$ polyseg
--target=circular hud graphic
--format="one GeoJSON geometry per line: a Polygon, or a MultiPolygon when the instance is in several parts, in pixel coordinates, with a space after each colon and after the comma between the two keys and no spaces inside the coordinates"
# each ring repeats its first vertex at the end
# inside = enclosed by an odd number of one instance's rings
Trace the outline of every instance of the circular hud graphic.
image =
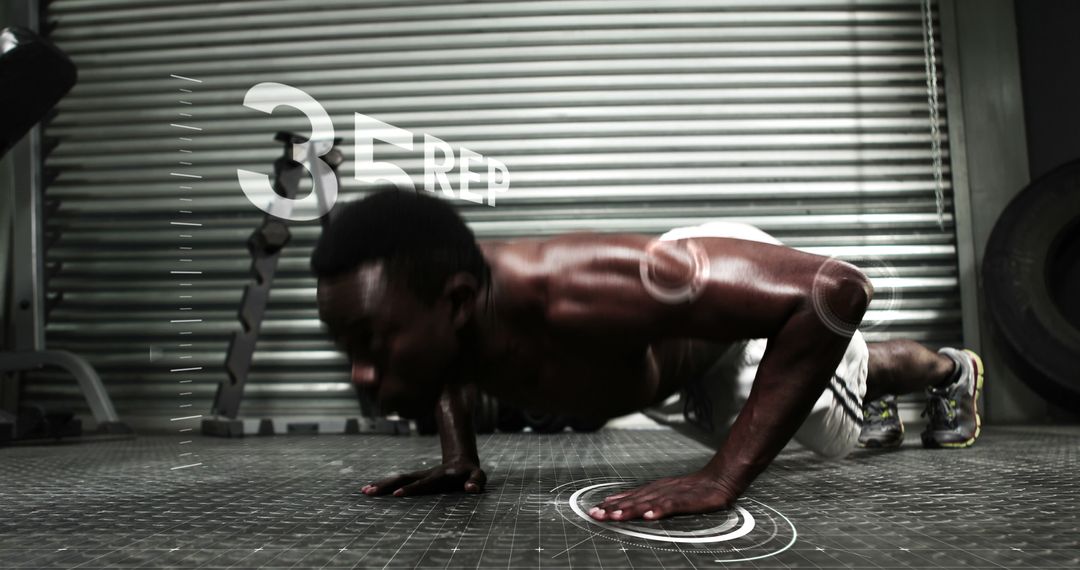
{"type": "Polygon", "coordinates": [[[643,548],[706,554],[714,557],[716,562],[735,562],[755,560],[772,556],[790,548],[796,541],[797,533],[792,523],[782,514],[757,500],[742,498],[734,509],[701,515],[685,515],[654,521],[639,520],[622,522],[595,520],[587,514],[588,510],[610,495],[637,487],[644,482],[614,478],[595,478],[571,482],[552,489],[560,515],[570,523],[599,537],[643,548]]]}

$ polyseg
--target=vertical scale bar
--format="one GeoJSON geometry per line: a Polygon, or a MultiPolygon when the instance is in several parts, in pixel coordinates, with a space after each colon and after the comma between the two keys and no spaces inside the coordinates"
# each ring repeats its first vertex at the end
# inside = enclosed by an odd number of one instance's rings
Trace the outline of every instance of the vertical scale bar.
{"type": "MultiPolygon", "coordinates": [[[[178,364],[169,370],[170,374],[177,374],[176,386],[179,403],[170,421],[177,425],[178,434],[187,435],[194,431],[193,424],[201,419],[202,415],[190,415],[192,395],[190,374],[203,371],[203,366],[193,366],[191,353],[196,345],[191,337],[193,325],[201,323],[202,319],[191,313],[195,296],[192,289],[192,280],[202,275],[202,271],[192,268],[195,248],[190,240],[201,223],[192,221],[194,199],[189,196],[194,184],[204,177],[192,171],[194,156],[191,148],[192,136],[203,129],[191,124],[193,118],[191,94],[201,80],[174,74],[169,76],[183,85],[178,87],[178,105],[180,109],[174,122],[170,122],[169,126],[177,135],[177,165],[168,172],[171,181],[178,182],[179,198],[178,208],[169,223],[172,228],[178,230],[177,265],[170,273],[178,279],[178,292],[172,300],[178,304],[176,317],[171,319],[169,323],[179,327],[178,335],[179,339],[175,346],[178,364]]],[[[178,454],[178,465],[171,468],[172,471],[201,466],[203,462],[195,461],[199,456],[191,450],[192,439],[180,439],[178,454]]]]}

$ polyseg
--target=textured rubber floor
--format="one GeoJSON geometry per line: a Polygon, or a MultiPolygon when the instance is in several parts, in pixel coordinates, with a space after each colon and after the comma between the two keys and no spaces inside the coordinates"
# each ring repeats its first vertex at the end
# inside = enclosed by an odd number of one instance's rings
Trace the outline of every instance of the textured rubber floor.
{"type": "Polygon", "coordinates": [[[895,451],[858,450],[845,461],[826,463],[801,450],[787,450],[732,512],[604,528],[575,515],[571,500],[587,508],[596,498],[627,485],[698,468],[709,458],[710,451],[670,431],[604,431],[594,434],[483,436],[479,447],[491,481],[485,494],[371,499],[359,493],[360,487],[375,478],[438,460],[436,439],[404,436],[283,436],[237,440],[197,439],[183,446],[173,437],[144,437],[129,441],[0,448],[0,567],[367,568],[397,567],[504,568],[679,568],[683,567],[822,568],[1055,568],[1080,566],[1080,428],[989,428],[974,448],[963,450],[923,450],[914,441],[895,451]]]}

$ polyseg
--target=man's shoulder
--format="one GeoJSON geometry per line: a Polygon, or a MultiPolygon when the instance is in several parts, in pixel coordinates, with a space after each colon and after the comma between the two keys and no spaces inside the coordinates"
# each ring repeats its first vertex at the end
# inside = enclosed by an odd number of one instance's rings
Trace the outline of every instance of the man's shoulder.
{"type": "Polygon", "coordinates": [[[490,269],[495,292],[495,301],[498,308],[506,317],[537,309],[543,300],[547,277],[542,264],[541,241],[534,239],[523,239],[519,240],[487,240],[478,242],[490,269]]]}

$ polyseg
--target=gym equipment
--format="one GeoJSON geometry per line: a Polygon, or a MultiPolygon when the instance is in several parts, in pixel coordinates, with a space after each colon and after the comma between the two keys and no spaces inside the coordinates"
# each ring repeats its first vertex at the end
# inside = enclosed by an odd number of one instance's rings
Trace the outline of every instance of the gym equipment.
{"type": "Polygon", "coordinates": [[[74,412],[70,410],[51,410],[38,405],[25,405],[20,406],[16,424],[17,429],[14,435],[19,440],[27,439],[75,437],[82,435],[82,423],[80,419],[74,417],[74,412]]]}
{"type": "MultiPolygon", "coordinates": [[[[21,372],[52,366],[63,368],[76,378],[98,425],[98,433],[131,434],[131,429],[120,421],[97,373],[82,357],[64,350],[45,350],[44,321],[49,311],[61,298],[46,299],[47,279],[44,263],[43,214],[44,179],[41,167],[43,147],[40,135],[34,127],[39,121],[46,120],[53,107],[75,84],[77,72],[71,60],[46,39],[27,28],[13,27],[0,30],[0,157],[11,150],[16,166],[13,226],[12,290],[13,351],[0,353],[0,372],[21,372]]],[[[48,424],[54,436],[82,433],[70,420],[45,422],[47,414],[25,407],[18,416],[0,411],[0,441],[35,433],[31,426],[21,427],[20,422],[48,424]]]]}
{"type": "Polygon", "coordinates": [[[77,71],[71,60],[50,42],[27,29],[18,27],[11,27],[0,30],[0,84],[5,87],[0,92],[0,101],[3,111],[0,115],[0,156],[5,155],[36,124],[44,118],[59,101],[76,83],[77,71]]]}
{"type": "Polygon", "coordinates": [[[987,307],[992,318],[997,344],[1009,365],[1025,383],[1046,399],[1074,410],[1080,405],[1080,300],[1077,294],[1080,290],[1080,159],[1060,167],[1033,182],[1010,202],[994,226],[984,256],[982,271],[987,307]]]}
{"type": "MultiPolygon", "coordinates": [[[[247,248],[252,258],[250,271],[251,281],[245,287],[237,315],[243,330],[234,332],[227,350],[225,366],[228,377],[220,382],[209,417],[202,420],[202,434],[223,437],[243,437],[245,423],[238,417],[244,390],[281,252],[292,238],[286,222],[299,189],[301,178],[308,175],[310,166],[294,161],[293,146],[309,141],[306,137],[287,132],[277,132],[275,140],[284,144],[284,154],[273,162],[273,190],[282,200],[276,199],[269,211],[247,240],[247,248]]],[[[315,149],[313,156],[319,157],[330,166],[334,176],[338,176],[337,169],[344,161],[344,156],[336,146],[342,139],[311,141],[315,149]]],[[[366,426],[368,432],[391,433],[408,432],[407,425],[400,421],[373,419],[366,426]]],[[[285,426],[289,434],[318,432],[318,424],[301,422],[285,426]]],[[[374,406],[358,391],[362,412],[366,418],[374,418],[374,406]]],[[[258,430],[259,435],[272,435],[274,431],[273,421],[262,419],[258,430]]],[[[317,181],[312,189],[320,206],[326,204],[326,196],[317,181]]],[[[361,431],[356,425],[346,423],[346,432],[355,433],[361,431]]],[[[324,229],[329,222],[329,216],[319,219],[324,229]]]]}
{"type": "MultiPolygon", "coordinates": [[[[228,346],[225,367],[228,377],[219,384],[211,412],[213,416],[202,420],[202,434],[229,437],[243,436],[243,423],[238,417],[244,389],[280,255],[282,248],[289,242],[291,235],[284,221],[269,214],[265,214],[261,225],[253,231],[246,244],[252,259],[250,270],[251,281],[244,289],[238,315],[243,330],[234,333],[228,346]]],[[[303,165],[292,160],[292,145],[304,141],[300,136],[279,131],[274,139],[285,144],[284,155],[273,162],[274,191],[280,196],[290,200],[296,197],[300,178],[306,171],[303,165]]],[[[260,428],[260,434],[266,430],[264,423],[260,428]]],[[[335,168],[341,161],[330,163],[335,168]]],[[[288,200],[281,204],[292,204],[288,200]]],[[[340,151],[335,156],[340,157],[340,151]]]]}

